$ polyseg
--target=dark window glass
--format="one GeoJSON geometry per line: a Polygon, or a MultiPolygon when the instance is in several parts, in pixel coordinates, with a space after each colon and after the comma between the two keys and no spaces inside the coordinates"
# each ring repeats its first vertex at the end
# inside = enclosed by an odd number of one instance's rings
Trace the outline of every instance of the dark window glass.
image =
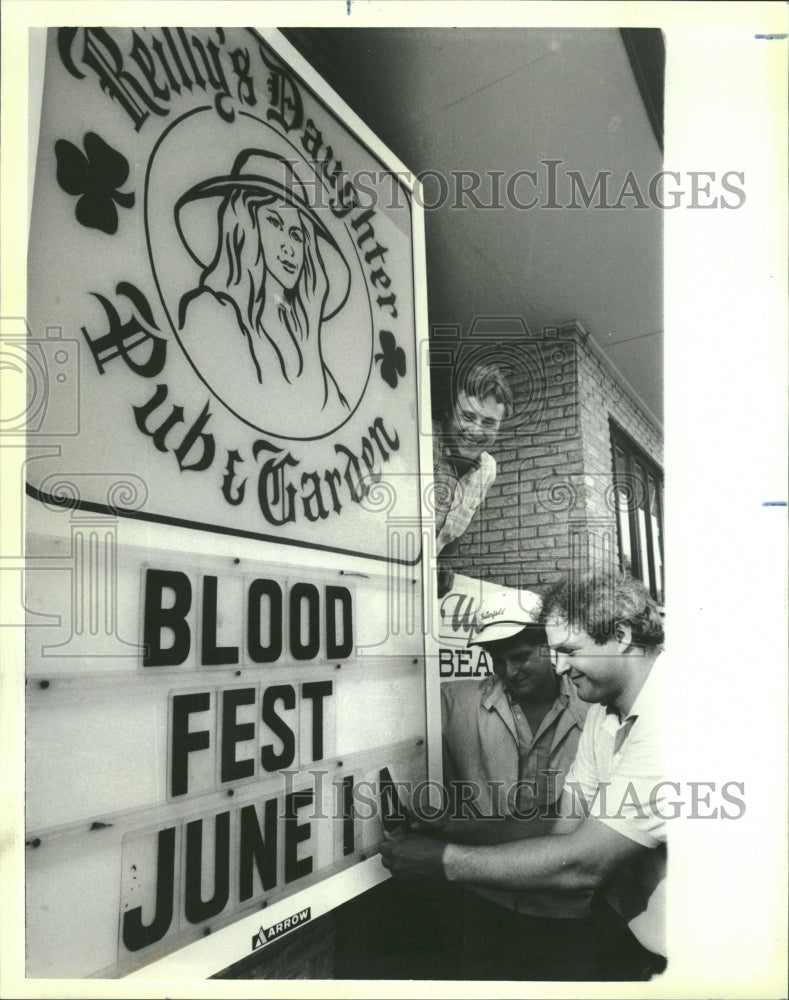
{"type": "Polygon", "coordinates": [[[657,465],[628,435],[612,422],[611,427],[612,460],[618,536],[620,567],[642,581],[660,604],[664,601],[663,509],[663,472],[657,465]]]}

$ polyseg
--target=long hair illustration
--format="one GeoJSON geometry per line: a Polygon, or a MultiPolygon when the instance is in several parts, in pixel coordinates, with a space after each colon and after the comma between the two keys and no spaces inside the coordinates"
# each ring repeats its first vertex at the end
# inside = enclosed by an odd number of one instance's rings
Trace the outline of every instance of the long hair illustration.
{"type": "Polygon", "coordinates": [[[183,330],[196,303],[209,297],[232,309],[258,383],[266,389],[279,380],[317,396],[320,410],[336,404],[348,411],[348,403],[322,355],[321,325],[340,311],[348,296],[348,269],[337,244],[313,208],[307,202],[305,191],[288,161],[275,153],[249,148],[237,156],[229,175],[204,180],[187,191],[175,205],[176,226],[185,247],[202,269],[198,286],[180,298],[178,328],[183,330]],[[213,258],[202,261],[183,230],[180,217],[186,204],[221,196],[217,217],[217,238],[213,258]],[[332,289],[323,256],[334,255],[334,272],[345,276],[332,289]]]}

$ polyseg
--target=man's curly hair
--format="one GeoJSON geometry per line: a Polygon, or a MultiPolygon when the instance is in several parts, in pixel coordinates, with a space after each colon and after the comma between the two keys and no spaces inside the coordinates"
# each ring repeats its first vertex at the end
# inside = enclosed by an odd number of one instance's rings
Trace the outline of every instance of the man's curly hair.
{"type": "Polygon", "coordinates": [[[541,618],[543,625],[548,619],[558,617],[574,625],[581,625],[598,645],[602,645],[615,636],[617,624],[627,624],[631,629],[633,643],[646,648],[655,648],[664,642],[663,621],[655,601],[641,582],[626,574],[593,573],[577,579],[563,579],[553,585],[544,597],[541,618]]]}

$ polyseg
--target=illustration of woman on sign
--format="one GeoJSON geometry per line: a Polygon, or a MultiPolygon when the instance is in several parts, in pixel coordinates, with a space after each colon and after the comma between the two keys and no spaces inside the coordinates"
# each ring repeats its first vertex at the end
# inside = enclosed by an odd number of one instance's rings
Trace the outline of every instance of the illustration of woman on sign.
{"type": "MultiPolygon", "coordinates": [[[[178,329],[198,370],[232,410],[238,398],[248,410],[250,399],[258,399],[269,413],[297,406],[307,432],[317,424],[327,428],[350,414],[349,404],[323,357],[320,327],[343,307],[349,295],[349,270],[336,242],[307,200],[304,188],[285,159],[275,153],[247,148],[237,156],[229,175],[201,181],[183,195],[174,208],[179,237],[202,270],[198,287],[186,293],[179,302],[178,329]],[[196,209],[204,209],[211,198],[221,198],[217,212],[213,256],[205,262],[195,224],[196,209]]],[[[201,210],[204,244],[209,215],[201,210]]]]}

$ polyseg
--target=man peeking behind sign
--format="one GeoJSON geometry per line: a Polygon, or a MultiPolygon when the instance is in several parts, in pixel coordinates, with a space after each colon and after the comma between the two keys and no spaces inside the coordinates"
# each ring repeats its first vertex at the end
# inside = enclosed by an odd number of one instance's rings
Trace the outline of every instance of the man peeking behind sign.
{"type": "MultiPolygon", "coordinates": [[[[478,363],[466,374],[439,420],[433,422],[434,466],[437,552],[445,557],[452,555],[496,477],[496,461],[487,449],[495,443],[502,420],[512,412],[512,392],[500,370],[494,364],[478,363]]],[[[452,572],[440,560],[438,587],[440,597],[451,587],[452,572]]]]}
{"type": "Polygon", "coordinates": [[[284,157],[263,150],[245,149],[237,155],[229,175],[205,179],[186,192],[175,206],[178,233],[191,256],[203,268],[198,287],[181,297],[178,328],[201,358],[213,354],[207,377],[225,399],[263,392],[283,405],[296,405],[308,416],[340,419],[350,412],[348,402],[322,355],[320,336],[322,323],[336,315],[349,297],[349,271],[336,242],[313,208],[307,204],[305,189],[284,157]],[[207,244],[206,231],[219,223],[212,257],[207,263],[199,246],[207,244]],[[208,208],[211,199],[222,198],[216,216],[208,208]]]}

